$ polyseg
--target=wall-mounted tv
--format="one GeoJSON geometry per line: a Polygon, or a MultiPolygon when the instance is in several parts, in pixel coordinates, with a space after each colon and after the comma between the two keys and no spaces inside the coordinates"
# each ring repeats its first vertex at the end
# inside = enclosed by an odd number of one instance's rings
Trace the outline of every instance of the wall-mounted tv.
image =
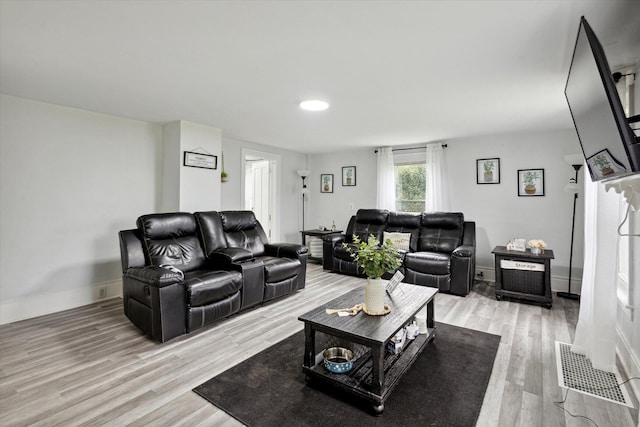
{"type": "Polygon", "coordinates": [[[565,90],[565,94],[586,162],[593,181],[608,180],[640,172],[640,138],[636,137],[629,123],[637,120],[637,116],[628,120],[625,114],[616,89],[614,80],[602,46],[584,17],[581,20],[565,90]]]}

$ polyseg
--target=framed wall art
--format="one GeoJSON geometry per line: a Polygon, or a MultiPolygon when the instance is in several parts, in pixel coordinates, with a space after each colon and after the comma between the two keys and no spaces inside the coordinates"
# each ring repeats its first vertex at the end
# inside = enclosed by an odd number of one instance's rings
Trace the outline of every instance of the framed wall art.
{"type": "Polygon", "coordinates": [[[627,171],[623,164],[621,163],[612,156],[608,149],[603,149],[587,159],[587,161],[590,171],[599,179],[600,179],[613,174],[627,171]]]}
{"type": "Polygon", "coordinates": [[[217,156],[208,154],[205,154],[188,151],[184,151],[183,165],[185,166],[192,167],[210,169],[217,169],[217,156]]]}
{"type": "Polygon", "coordinates": [[[544,196],[544,169],[526,169],[524,170],[518,170],[518,196],[544,196]]]}
{"type": "Polygon", "coordinates": [[[477,180],[477,184],[500,184],[500,158],[487,158],[485,159],[477,159],[476,164],[477,180]]]}
{"type": "Polygon", "coordinates": [[[333,181],[334,175],[332,174],[321,174],[321,193],[333,193],[333,181]]]}
{"type": "Polygon", "coordinates": [[[342,186],[356,186],[356,167],[354,166],[345,166],[347,167],[342,167],[342,186]]]}

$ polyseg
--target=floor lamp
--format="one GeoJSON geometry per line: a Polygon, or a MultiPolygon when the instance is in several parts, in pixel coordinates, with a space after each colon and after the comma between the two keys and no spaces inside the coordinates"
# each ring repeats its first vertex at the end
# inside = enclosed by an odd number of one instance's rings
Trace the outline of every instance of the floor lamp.
{"type": "Polygon", "coordinates": [[[572,155],[570,156],[565,156],[565,160],[570,164],[571,164],[575,171],[575,178],[571,178],[569,182],[565,187],[565,191],[572,192],[574,196],[573,201],[572,227],[571,230],[571,243],[570,252],[569,269],[568,292],[558,292],[557,295],[563,298],[579,300],[581,295],[571,292],[572,263],[574,240],[576,208],[576,204],[578,197],[578,173],[582,166],[582,158],[578,155],[572,155]]]}
{"type": "Polygon", "coordinates": [[[297,172],[300,177],[301,177],[302,181],[302,188],[301,192],[302,200],[302,231],[306,230],[305,229],[305,208],[304,203],[305,195],[309,193],[308,192],[307,186],[305,181],[308,176],[310,175],[310,171],[308,170],[298,170],[297,172]]]}

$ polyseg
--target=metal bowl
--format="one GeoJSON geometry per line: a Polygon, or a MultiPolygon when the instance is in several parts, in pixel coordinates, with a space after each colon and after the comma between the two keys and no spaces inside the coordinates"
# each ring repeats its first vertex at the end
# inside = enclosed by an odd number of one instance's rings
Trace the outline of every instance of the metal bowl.
{"type": "Polygon", "coordinates": [[[324,359],[324,366],[330,371],[336,373],[344,373],[350,371],[353,366],[353,360],[354,356],[352,351],[346,348],[340,347],[327,348],[323,353],[324,359]]]}

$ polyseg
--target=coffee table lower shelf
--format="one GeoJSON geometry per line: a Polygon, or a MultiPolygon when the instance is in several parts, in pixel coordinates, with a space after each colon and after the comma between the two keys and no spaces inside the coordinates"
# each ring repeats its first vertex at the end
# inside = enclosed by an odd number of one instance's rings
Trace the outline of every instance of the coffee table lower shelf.
{"type": "Polygon", "coordinates": [[[428,329],[427,334],[421,334],[413,340],[408,340],[401,353],[394,354],[385,350],[384,361],[384,382],[380,393],[374,392],[372,384],[373,370],[373,358],[370,351],[359,357],[354,363],[352,370],[346,373],[338,374],[331,372],[325,368],[322,362],[311,367],[303,366],[303,371],[309,381],[317,380],[331,385],[373,403],[373,408],[377,415],[383,413],[384,403],[403,375],[411,366],[427,345],[435,336],[435,327],[428,329]]]}

